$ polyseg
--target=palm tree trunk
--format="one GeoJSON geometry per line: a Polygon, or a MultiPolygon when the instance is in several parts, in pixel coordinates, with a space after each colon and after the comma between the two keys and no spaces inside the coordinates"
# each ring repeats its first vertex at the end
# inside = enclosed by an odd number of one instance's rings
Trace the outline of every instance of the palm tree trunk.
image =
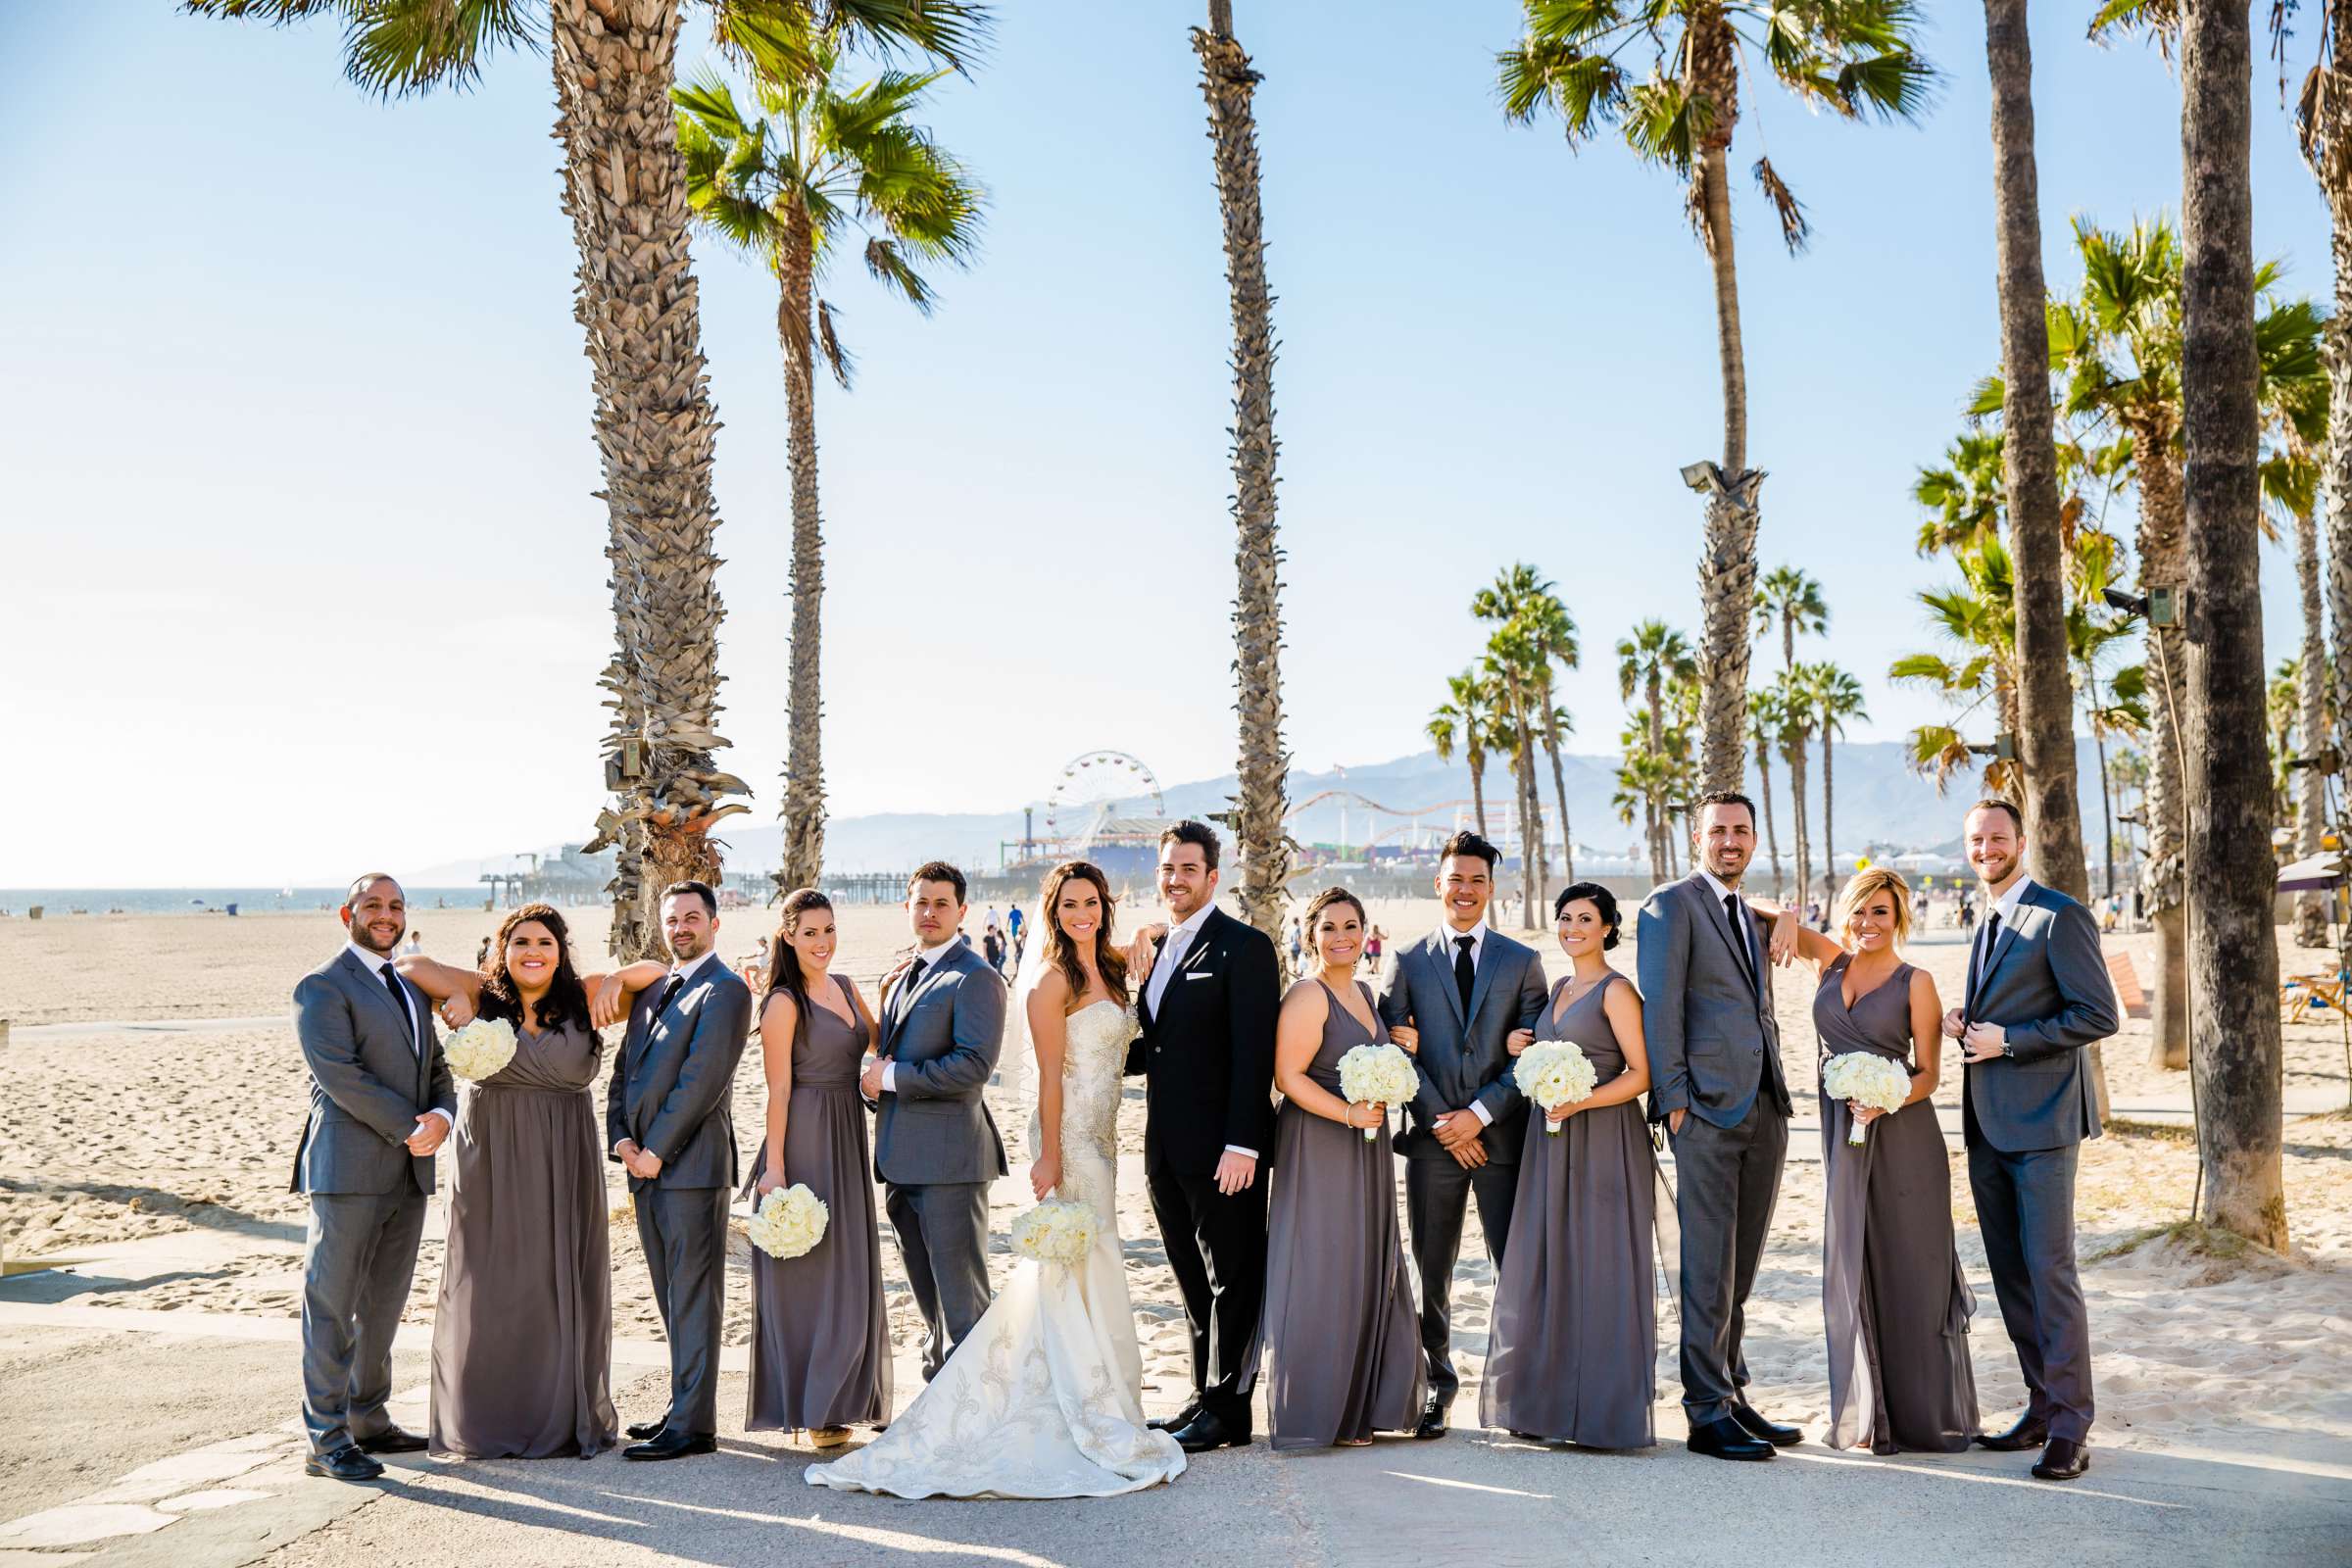
{"type": "MultiPolygon", "coordinates": [[[[2148,841],[2142,875],[2144,898],[2156,933],[2156,980],[2151,997],[2151,1064],[2176,1071],[2188,1066],[2187,956],[2182,909],[2185,886],[2185,804],[2181,740],[2185,733],[2182,658],[2177,630],[2149,627],[2146,632],[2151,726],[2144,812],[2148,841]]],[[[2132,430],[2141,501],[2137,547],[2143,585],[2180,585],[2184,578],[2182,475],[2167,430],[2143,428],[2132,430]]]]}
{"type": "Polygon", "coordinates": [[[1192,31],[1209,115],[1234,330],[1233,513],[1237,528],[1236,662],[1239,725],[1238,792],[1231,821],[1241,863],[1238,896],[1244,919],[1281,946],[1282,911],[1291,861],[1284,827],[1288,757],[1283,748],[1279,650],[1281,641],[1279,561],[1276,533],[1276,461],[1272,386],[1274,354],[1265,265],[1252,94],[1259,77],[1232,33],[1227,0],[1209,0],[1210,28],[1192,31]]]}
{"type": "Polygon", "coordinates": [[[1795,870],[1795,896],[1801,909],[1809,903],[1811,890],[1810,846],[1806,806],[1806,737],[1801,730],[1794,734],[1788,758],[1791,779],[1795,870]]]}
{"type": "MultiPolygon", "coordinates": [[[[2092,729],[2099,767],[2102,810],[2102,858],[2104,868],[2104,895],[2111,900],[2115,896],[2116,862],[2118,858],[2113,812],[2113,801],[2103,725],[2094,724],[2092,729]]],[[[2092,689],[2094,703],[2096,696],[2094,685],[2092,689]]]]}
{"type": "MultiPolygon", "coordinates": [[[[2297,573],[2302,614],[2302,639],[2299,679],[2299,723],[2304,757],[2318,758],[2331,743],[2326,709],[2327,674],[2321,581],[2320,542],[2316,513],[2306,512],[2296,515],[2297,573]]],[[[2296,836],[2298,858],[2321,854],[2325,832],[2325,776],[2317,766],[2297,770],[2296,836]]],[[[2328,942],[2328,895],[2316,892],[2299,895],[2295,905],[2295,941],[2305,948],[2325,948],[2328,942]]]]}
{"type": "Polygon", "coordinates": [[[1518,725],[1519,740],[1514,760],[1522,837],[1522,929],[1537,930],[1537,901],[1544,894],[1547,882],[1539,792],[1533,763],[1534,734],[1528,716],[1523,713],[1518,725]]]}
{"type": "Polygon", "coordinates": [[[1544,694],[1545,746],[1553,780],[1562,837],[1564,879],[1569,882],[1575,881],[1573,839],[1565,791],[1562,759],[1562,741],[1556,709],[1552,704],[1548,687],[1544,694]]]}
{"type": "Polygon", "coordinates": [[[790,588],[793,608],[788,699],[788,755],[784,777],[782,857],[776,876],[779,894],[817,885],[821,874],[825,818],[821,749],[821,610],[823,556],[814,408],[813,271],[814,237],[809,213],[797,202],[788,216],[778,319],[786,375],[793,543],[790,588]]]}
{"type": "Polygon", "coordinates": [[[2018,742],[2030,864],[2035,877],[2079,900],[2089,897],[2078,799],[2065,607],[2062,529],[2048,378],[2047,302],[2042,269],[2027,0],[1985,0],[1986,42],[1992,96],[1998,289],[2004,373],[2003,432],[2004,475],[2014,563],[2015,639],[2020,674],[2018,742]]]}
{"type": "Polygon", "coordinates": [[[1475,744],[1466,746],[1466,759],[1469,764],[1475,824],[1481,838],[1489,837],[1488,822],[1483,784],[1485,757],[1483,749],[1475,744]]]}
{"type": "Polygon", "coordinates": [[[1755,751],[1759,776],[1760,792],[1776,899],[1782,896],[1784,885],[1774,821],[1769,764],[1769,744],[1759,737],[1755,751]]]}
{"type": "Polygon", "coordinates": [[[2347,59],[2344,44],[2352,34],[2352,0],[2325,0],[2324,33],[2330,45],[2318,69],[2320,89],[2313,110],[2319,140],[2314,169],[2328,210],[2335,305],[2326,325],[2326,356],[2328,379],[2329,420],[2325,467],[2328,530],[2325,551],[2328,606],[2334,629],[2332,665],[2338,705],[2352,704],[2352,59],[2347,59]]]}
{"type": "Polygon", "coordinates": [[[1702,622],[1698,658],[1700,684],[1700,790],[1739,789],[1744,775],[1745,712],[1756,570],[1755,544],[1759,520],[1756,497],[1763,475],[1745,470],[1746,413],[1743,352],[1726,151],[1731,133],[1728,88],[1719,97],[1719,122],[1698,164],[1695,202],[1713,274],[1724,408],[1724,433],[1720,488],[1709,490],[1698,571],[1702,622]]]}
{"type": "Polygon", "coordinates": [[[2288,1242],[2281,1160],[2282,1047],[2277,997],[2278,956],[2273,919],[2275,879],[2264,780],[2242,761],[2263,744],[2265,696],[2260,592],[2259,424],[2250,172],[2251,44],[2249,8],[2221,0],[2191,0],[2184,8],[2182,50],[2183,421],[2190,627],[2188,643],[2188,849],[2196,871],[2190,895],[2197,932],[2191,1033],[2196,1061],[2197,1132],[2207,1173],[2202,1219],[2275,1250],[2288,1242]]]}
{"type": "Polygon", "coordinates": [[[1838,884],[1835,864],[1833,815],[1834,798],[1834,725],[1826,720],[1822,736],[1823,765],[1823,825],[1825,856],[1824,864],[1824,901],[1826,906],[1836,899],[1838,884]]]}

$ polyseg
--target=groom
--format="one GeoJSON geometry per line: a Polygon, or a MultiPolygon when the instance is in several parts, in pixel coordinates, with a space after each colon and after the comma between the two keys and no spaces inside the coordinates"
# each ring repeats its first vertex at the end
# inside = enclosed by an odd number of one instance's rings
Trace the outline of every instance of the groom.
{"type": "Polygon", "coordinates": [[[1986,914],[1973,942],[1962,1005],[1947,1012],[1942,1029],[1963,1047],[1963,1133],[1971,1184],[1995,1293],[2030,1394],[2026,1411],[2008,1432],[1976,1440],[2000,1452],[2047,1446],[2031,1473],[2043,1480],[2071,1481],[2088,1469],[2087,1432],[2093,1409],[2086,1313],[2077,1272],[2073,1226],[2080,1143],[2100,1135],[2094,1088],[2082,1051],[2116,1032],[2119,1019],[2094,922],[2082,904],[2023,874],[2021,814],[2008,801],[1981,801],[1964,819],[1964,850],[1980,876],[1986,914]]]}
{"type": "Polygon", "coordinates": [[[354,881],[338,913],[350,938],[338,955],[300,981],[292,996],[298,1043],[311,1076],[309,1111],[296,1154],[291,1188],[310,1197],[302,1324],[303,1415],[310,1443],[305,1473],[349,1482],[370,1481],[384,1473],[374,1454],[423,1450],[427,1440],[394,1426],[383,1409],[390,1396],[392,1340],[408,1297],[434,1174],[434,1154],[455,1124],[455,1084],[437,1040],[429,1002],[392,966],[407,925],[403,890],[390,876],[372,872],[354,881]]]}
{"type": "Polygon", "coordinates": [[[1169,923],[1139,1001],[1140,1034],[1130,1049],[1124,1070],[1147,1077],[1146,1169],[1154,1217],[1183,1299],[1192,1351],[1193,1396],[1179,1416],[1152,1421],[1190,1453],[1251,1443],[1254,1367],[1243,1361],[1261,1312],[1266,1250],[1266,1187],[1258,1167],[1272,1155],[1272,1079],[1280,973],[1275,949],[1266,935],[1215,909],[1220,843],[1208,825],[1188,819],[1166,829],[1160,837],[1156,878],[1169,923]]]}
{"type": "Polygon", "coordinates": [[[702,882],[686,881],[666,887],[659,900],[663,932],[675,963],[664,981],[638,994],[610,1081],[606,1136],[612,1157],[627,1168],[639,1234],[670,1353],[671,1400],[662,1421],[631,1425],[624,1459],[658,1461],[714,1451],[729,1199],[739,1177],[730,1092],[752,1018],[751,990],[714,955],[719,924],[714,892],[702,882]]]}
{"type": "Polygon", "coordinates": [[[1757,1273],[1781,1181],[1792,1106],[1783,1072],[1771,987],[1767,931],[1740,896],[1740,884],[1755,848],[1753,806],[1741,793],[1719,790],[1700,797],[1692,836],[1697,871],[1652,891],[1639,913],[1637,957],[1645,1038],[1653,1074],[1650,1114],[1668,1125],[1677,1168],[1676,1203],[1681,1230],[1681,1376],[1690,1450],[1728,1460],[1764,1460],[1802,1438],[1798,1428],[1770,1421],[1748,1403],[1742,1342],[1744,1303],[1757,1273]]]}
{"type": "Polygon", "coordinates": [[[920,1372],[928,1383],[984,1313],[990,1300],[986,1262],[989,1183],[1008,1171],[1003,1143],[982,1097],[1000,1058],[1006,1009],[1005,982],[959,931],[966,912],[966,881],[956,866],[933,860],[914,871],[906,900],[917,950],[883,999],[878,1056],[863,1070],[860,1089],[877,1113],[873,1163],[926,1333],[920,1372]]]}
{"type": "Polygon", "coordinates": [[[1488,926],[1499,852],[1476,832],[1456,832],[1442,846],[1436,885],[1445,922],[1426,939],[1400,953],[1380,996],[1380,1010],[1393,1034],[1412,1028],[1421,1085],[1396,1152],[1405,1158],[1406,1205],[1421,1293],[1420,1328],[1431,1392],[1413,1436],[1428,1441],[1445,1435],[1459,1377],[1450,1356],[1450,1289],[1469,1202],[1475,1195],[1489,1255],[1498,1266],[1509,1229],[1526,1121],[1507,1044],[1514,1033],[1534,1027],[1548,998],[1543,968],[1536,952],[1488,926]]]}

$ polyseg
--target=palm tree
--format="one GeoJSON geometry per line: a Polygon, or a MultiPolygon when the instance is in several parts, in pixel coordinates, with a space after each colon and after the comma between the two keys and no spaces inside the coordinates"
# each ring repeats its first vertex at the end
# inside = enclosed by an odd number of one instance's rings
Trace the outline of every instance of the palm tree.
{"type": "Polygon", "coordinates": [[[2275,867],[2261,825],[2266,782],[2241,761],[2262,740],[2263,684],[2259,555],[2261,520],[2256,457],[2260,442],[2262,360],[2255,324],[2260,276],[2252,255],[2250,152],[2251,28],[2246,7],[2192,0],[2181,21],[2183,249],[2181,350],[2187,578],[2199,637],[2188,664],[2188,827],[2197,931],[2192,1047],[2197,1052],[2197,1132],[2205,1172],[2203,1220],[2277,1250],[2288,1241],[2282,1179],[2282,1040],[2277,999],[2278,956],[2273,929],[2275,867]]]}
{"type": "Polygon", "coordinates": [[[1985,0],[1987,61],[1991,85],[1997,275],[2005,398],[2001,416],[2006,461],[2004,477],[2017,589],[2018,722],[2015,734],[2031,866],[2047,883],[2080,900],[2089,897],[2077,790],[2073,702],[2064,651],[2066,608],[2062,571],[2064,541],[2051,406],[2044,389],[2049,356],[2046,289],[2042,266],[2027,0],[1985,0]]]}
{"type": "MultiPolygon", "coordinates": [[[[726,797],[749,793],[743,781],[717,768],[717,633],[724,612],[716,588],[711,465],[716,422],[706,385],[683,172],[670,100],[684,0],[548,0],[546,32],[534,29],[535,10],[505,0],[180,0],[188,14],[283,24],[322,16],[344,24],[344,72],[362,89],[385,97],[472,84],[490,55],[507,46],[545,47],[553,63],[564,206],[579,253],[574,307],[586,338],[609,519],[607,553],[612,565],[616,651],[601,681],[612,694],[605,777],[617,798],[600,815],[594,845],[619,848],[611,951],[624,959],[644,956],[654,941],[648,895],[677,877],[716,878],[719,861],[710,827],[746,808],[726,797]]],[[[910,47],[959,65],[987,32],[985,11],[962,0],[706,0],[721,47],[779,79],[806,68],[809,36],[829,29],[878,48],[910,47]]]]}
{"type": "Polygon", "coordinates": [[[1282,740],[1280,587],[1272,383],[1274,350],[1262,228],[1259,169],[1252,102],[1259,75],[1233,35],[1230,0],[1208,0],[1209,26],[1191,32],[1208,109],[1234,334],[1233,512],[1238,534],[1235,624],[1239,758],[1232,826],[1241,863],[1238,898],[1245,919],[1279,944],[1291,856],[1284,828],[1288,760],[1282,740]]]}
{"type": "Polygon", "coordinates": [[[1795,898],[1800,907],[1809,902],[1811,894],[1810,848],[1806,796],[1808,752],[1814,709],[1808,691],[1796,668],[1782,670],[1769,689],[1779,720],[1779,734],[1783,760],[1789,769],[1792,804],[1792,844],[1795,874],[1795,898]]]}
{"type": "Polygon", "coordinates": [[[837,384],[849,388],[852,368],[829,303],[814,292],[855,228],[864,232],[863,264],[875,279],[927,315],[934,300],[924,266],[965,263],[976,241],[982,194],[960,166],[906,118],[941,73],[887,71],[855,89],[838,85],[839,37],[812,38],[810,70],[783,80],[756,79],[759,118],[743,113],[726,83],[711,75],[674,93],[688,202],[705,227],[765,264],[779,283],[778,328],[785,365],[793,519],[790,723],[783,806],[784,848],[775,879],[780,892],[817,884],[821,872],[825,810],[821,755],[820,607],[823,565],[815,418],[815,360],[820,347],[837,384]]]}
{"type": "MultiPolygon", "coordinates": [[[[1582,660],[1577,626],[1549,580],[1544,579],[1533,565],[1519,562],[1499,572],[1492,584],[1473,595],[1473,617],[1514,629],[1524,691],[1513,712],[1541,739],[1548,755],[1554,783],[1569,880],[1574,878],[1572,848],[1561,760],[1561,736],[1574,725],[1554,705],[1553,664],[1575,669],[1582,660]]],[[[1548,889],[1548,881],[1539,873],[1539,885],[1548,889]]]]}
{"type": "Polygon", "coordinates": [[[1494,696],[1481,672],[1474,667],[1447,679],[1449,701],[1435,709],[1425,728],[1442,760],[1450,762],[1458,746],[1469,767],[1475,826],[1481,837],[1489,836],[1483,782],[1486,754],[1491,744],[1495,719],[1494,696]]]}
{"type": "Polygon", "coordinates": [[[2268,735],[2272,796],[2269,825],[2274,827],[2291,822],[2294,812],[2291,763],[2297,754],[2300,717],[2300,658],[2289,655],[2278,662],[2266,689],[2265,716],[2268,735]]]}
{"type": "MultiPolygon", "coordinates": [[[[1678,682],[1695,683],[1698,665],[1683,633],[1654,618],[1639,623],[1631,635],[1615,644],[1621,698],[1630,702],[1638,688],[1642,693],[1645,718],[1645,750],[1664,764],[1669,755],[1667,731],[1667,688],[1678,682]]],[[[1667,837],[1662,820],[1657,828],[1661,837],[1667,837]]]]}
{"type": "Polygon", "coordinates": [[[1819,726],[1823,765],[1823,829],[1825,876],[1824,903],[1835,900],[1838,884],[1835,867],[1834,831],[1834,742],[1849,719],[1868,719],[1862,689],[1855,677],[1830,662],[1799,666],[1797,672],[1819,726]]]}
{"type": "Polygon", "coordinates": [[[1799,568],[1781,564],[1765,574],[1756,591],[1753,609],[1755,634],[1762,637],[1779,631],[1784,655],[1784,670],[1794,667],[1793,645],[1797,634],[1826,635],[1829,613],[1819,582],[1799,568]]]}
{"type": "Polygon", "coordinates": [[[1771,778],[1771,753],[1778,740],[1782,719],[1775,691],[1769,687],[1750,690],[1747,706],[1749,733],[1759,776],[1761,801],[1776,898],[1783,893],[1784,884],[1773,815],[1771,778]]]}
{"type": "Polygon", "coordinates": [[[1521,910],[1523,927],[1536,929],[1536,905],[1548,885],[1540,805],[1533,760],[1541,725],[1536,704],[1537,666],[1543,662],[1518,621],[1507,621],[1492,634],[1482,664],[1491,686],[1500,697],[1500,724],[1508,731],[1516,812],[1520,828],[1522,868],[1521,910]]]}
{"type": "MultiPolygon", "coordinates": [[[[2331,743],[2322,584],[2323,568],[2317,514],[2322,474],[2320,452],[2328,425],[2328,379],[2315,366],[2312,373],[2299,379],[2266,375],[2264,417],[2272,442],[2259,469],[2263,500],[2272,513],[2282,515],[2292,524],[2301,623],[2296,720],[2300,755],[2317,759],[2331,743]]],[[[2294,770],[2292,822],[2298,858],[2321,854],[2326,830],[2325,774],[2315,765],[2294,770]]],[[[2309,891],[2295,897],[2295,940],[2301,947],[2328,947],[2328,895],[2309,891]]]]}
{"type": "MultiPolygon", "coordinates": [[[[1728,157],[1739,120],[1742,58],[1761,67],[1803,103],[1851,119],[1911,120],[1924,112],[1936,74],[1912,48],[1919,20],[1909,0],[1816,0],[1801,7],[1764,0],[1525,0],[1523,40],[1497,57],[1505,114],[1523,124],[1546,105],[1559,116],[1571,147],[1580,146],[1605,125],[1617,125],[1637,159],[1667,168],[1686,183],[1687,210],[1711,262],[1723,394],[1723,439],[1719,463],[1685,470],[1708,496],[1701,557],[1702,788],[1738,788],[1743,776],[1749,638],[1746,623],[1755,587],[1759,472],[1746,466],[1747,408],[1728,157]],[[1618,57],[1645,45],[1651,56],[1646,78],[1638,78],[1618,57]]],[[[1802,250],[1809,226],[1797,198],[1765,157],[1753,169],[1792,253],[1802,250]]]]}

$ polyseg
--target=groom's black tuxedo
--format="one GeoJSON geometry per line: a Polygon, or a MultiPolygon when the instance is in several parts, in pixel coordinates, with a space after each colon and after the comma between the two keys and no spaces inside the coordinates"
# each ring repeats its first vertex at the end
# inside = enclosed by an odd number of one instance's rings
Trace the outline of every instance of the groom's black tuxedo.
{"type": "Polygon", "coordinates": [[[1183,1298],[1192,1349],[1195,1399],[1237,1433],[1248,1434],[1254,1368],[1243,1360],[1256,1328],[1264,1289],[1267,1186],[1273,1150],[1272,1075],[1280,979],[1276,951],[1266,935],[1212,908],[1182,952],[1164,944],[1152,977],[1171,964],[1156,1008],[1148,980],[1137,1002],[1142,1031],[1130,1049],[1125,1071],[1148,1077],[1146,1169],[1155,1220],[1183,1298]],[[1213,1173],[1228,1148],[1251,1151],[1258,1162],[1253,1184],[1232,1195],[1219,1193],[1213,1173]]]}

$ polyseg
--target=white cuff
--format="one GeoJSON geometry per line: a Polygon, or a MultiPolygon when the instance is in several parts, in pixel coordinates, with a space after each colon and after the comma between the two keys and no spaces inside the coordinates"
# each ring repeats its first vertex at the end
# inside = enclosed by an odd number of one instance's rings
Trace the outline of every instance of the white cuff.
{"type": "Polygon", "coordinates": [[[1473,1101],[1468,1107],[1478,1118],[1483,1126],[1491,1126],[1494,1118],[1492,1114],[1483,1103],[1473,1101]]]}
{"type": "Polygon", "coordinates": [[[895,1061],[884,1061],[880,1083],[882,1092],[895,1092],[895,1061]]]}
{"type": "Polygon", "coordinates": [[[1254,1150],[1231,1145],[1225,1146],[1225,1152],[1240,1154],[1254,1160],[1258,1157],[1258,1152],[1254,1150]]]}
{"type": "Polygon", "coordinates": [[[436,1106],[426,1110],[424,1114],[430,1116],[437,1116],[444,1120],[445,1126],[454,1132],[454,1116],[445,1108],[436,1106]]]}

